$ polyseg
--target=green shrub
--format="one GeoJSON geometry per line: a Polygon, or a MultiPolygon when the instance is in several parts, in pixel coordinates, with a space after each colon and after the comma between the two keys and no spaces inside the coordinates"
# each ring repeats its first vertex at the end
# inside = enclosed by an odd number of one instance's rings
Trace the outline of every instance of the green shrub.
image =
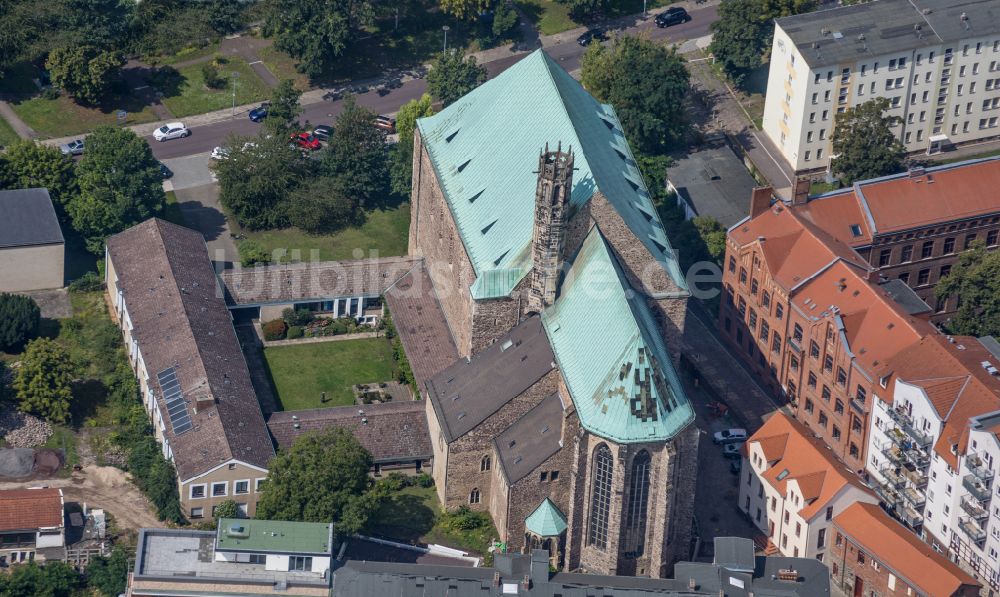
{"type": "Polygon", "coordinates": [[[434,486],[434,481],[433,477],[429,474],[424,472],[425,473],[421,473],[414,478],[413,482],[420,487],[424,488],[428,488],[434,486]]]}
{"type": "Polygon", "coordinates": [[[55,87],[51,86],[44,89],[41,94],[43,99],[51,101],[57,100],[61,94],[60,90],[55,87]]]}
{"type": "Polygon", "coordinates": [[[288,339],[295,339],[302,338],[304,335],[303,328],[300,326],[289,326],[287,330],[286,337],[288,339]]]}
{"type": "Polygon", "coordinates": [[[40,310],[36,302],[30,297],[6,293],[0,293],[0,351],[8,352],[19,351],[27,341],[37,336],[40,319],[40,310]]]}
{"type": "Polygon", "coordinates": [[[444,521],[447,526],[455,530],[465,531],[478,529],[487,527],[491,522],[488,514],[471,510],[466,506],[461,506],[453,512],[447,513],[444,517],[444,521]]]}
{"type": "Polygon", "coordinates": [[[284,320],[278,319],[277,320],[267,321],[263,326],[264,339],[268,341],[280,340],[285,338],[288,327],[284,320]]]}
{"type": "Polygon", "coordinates": [[[202,74],[203,80],[206,86],[211,89],[221,89],[225,87],[227,83],[226,79],[220,75],[216,67],[211,63],[205,63],[202,67],[202,74]]]}
{"type": "Polygon", "coordinates": [[[216,505],[212,516],[217,519],[222,518],[236,518],[240,517],[240,512],[237,504],[234,500],[226,500],[216,505]]]}
{"type": "Polygon", "coordinates": [[[244,267],[252,267],[258,265],[268,265],[271,261],[271,255],[259,244],[252,240],[245,240],[239,244],[238,250],[239,250],[241,265],[244,267]]]}
{"type": "Polygon", "coordinates": [[[68,287],[71,292],[83,292],[102,291],[104,282],[102,278],[95,272],[87,272],[72,282],[68,287]]]}
{"type": "Polygon", "coordinates": [[[282,319],[290,326],[305,326],[312,322],[315,318],[314,313],[306,309],[300,309],[296,310],[292,308],[285,308],[282,313],[282,319]]]}

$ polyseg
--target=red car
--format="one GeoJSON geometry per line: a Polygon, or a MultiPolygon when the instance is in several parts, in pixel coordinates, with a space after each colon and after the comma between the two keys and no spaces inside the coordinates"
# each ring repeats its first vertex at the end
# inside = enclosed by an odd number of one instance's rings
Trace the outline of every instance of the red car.
{"type": "Polygon", "coordinates": [[[311,134],[304,132],[294,134],[290,137],[292,142],[297,148],[313,151],[321,149],[321,142],[311,134]]]}

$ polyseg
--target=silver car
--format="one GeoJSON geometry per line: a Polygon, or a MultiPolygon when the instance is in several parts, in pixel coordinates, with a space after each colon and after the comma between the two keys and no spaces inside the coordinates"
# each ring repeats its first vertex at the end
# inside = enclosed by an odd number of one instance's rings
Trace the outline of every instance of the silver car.
{"type": "Polygon", "coordinates": [[[60,150],[64,155],[73,156],[84,154],[84,139],[76,139],[60,146],[60,150]]]}
{"type": "Polygon", "coordinates": [[[163,141],[190,136],[191,132],[182,122],[172,122],[165,125],[154,131],[153,136],[158,141],[163,141]]]}

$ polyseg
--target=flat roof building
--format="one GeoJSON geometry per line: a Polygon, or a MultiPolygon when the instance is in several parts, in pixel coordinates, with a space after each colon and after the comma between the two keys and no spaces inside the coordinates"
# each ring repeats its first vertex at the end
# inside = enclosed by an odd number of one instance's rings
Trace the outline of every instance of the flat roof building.
{"type": "Polygon", "coordinates": [[[48,191],[43,188],[0,191],[0,292],[16,292],[60,288],[64,285],[64,240],[56,213],[48,191]]]}

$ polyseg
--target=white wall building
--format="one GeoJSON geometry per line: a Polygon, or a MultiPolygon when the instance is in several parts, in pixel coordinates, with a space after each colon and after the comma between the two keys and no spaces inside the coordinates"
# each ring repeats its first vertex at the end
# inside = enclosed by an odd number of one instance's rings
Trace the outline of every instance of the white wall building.
{"type": "Polygon", "coordinates": [[[755,525],[765,533],[773,545],[785,556],[813,558],[823,561],[832,541],[831,519],[855,502],[878,503],[878,498],[849,470],[804,426],[781,413],[776,413],[747,441],[741,476],[739,505],[755,525]]]}
{"type": "Polygon", "coordinates": [[[835,115],[876,97],[890,99],[889,115],[900,118],[894,132],[909,152],[936,152],[952,144],[962,144],[1000,137],[1000,3],[996,0],[974,0],[958,3],[951,0],[878,0],[867,3],[825,10],[778,19],[773,40],[763,122],[764,130],[796,173],[827,169],[832,155],[831,141],[835,115]]]}

